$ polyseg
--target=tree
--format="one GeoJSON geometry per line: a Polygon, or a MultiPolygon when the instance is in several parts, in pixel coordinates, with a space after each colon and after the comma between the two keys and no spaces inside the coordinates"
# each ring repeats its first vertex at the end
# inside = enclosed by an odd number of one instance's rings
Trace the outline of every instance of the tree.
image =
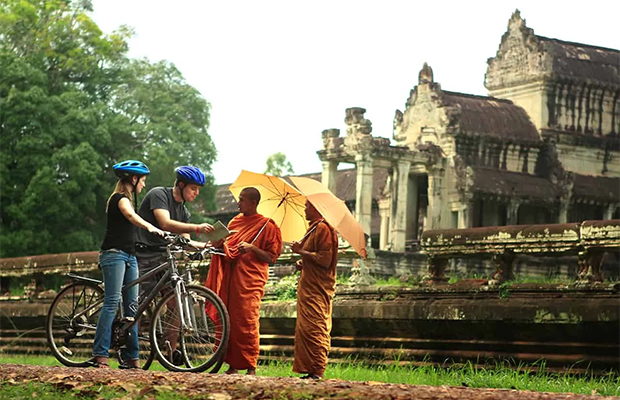
{"type": "Polygon", "coordinates": [[[109,158],[110,139],[106,127],[105,88],[118,72],[117,65],[126,52],[125,31],[106,38],[85,14],[87,1],[73,8],[65,1],[29,1],[7,0],[0,7],[0,143],[1,148],[0,169],[0,218],[1,222],[0,255],[4,256],[91,249],[96,248],[102,235],[102,216],[96,211],[103,203],[109,183],[100,178],[109,158]]]}
{"type": "Polygon", "coordinates": [[[174,164],[195,164],[209,173],[216,151],[207,132],[209,121],[209,105],[196,90],[186,84],[180,72],[169,63],[151,64],[144,60],[134,61],[127,58],[127,40],[132,31],[124,27],[108,36],[104,35],[86,13],[90,8],[90,1],[84,0],[77,3],[66,0],[4,0],[0,5],[0,207],[0,257],[93,250],[101,244],[105,227],[105,204],[115,182],[111,166],[121,160],[131,158],[144,159],[154,172],[148,183],[172,183],[174,164]]]}
{"type": "Polygon", "coordinates": [[[293,174],[294,172],[292,165],[287,159],[283,153],[279,152],[271,155],[267,158],[265,174],[270,174],[274,176],[282,176],[286,174],[293,174]]]}
{"type": "Polygon", "coordinates": [[[123,151],[127,157],[141,157],[151,168],[151,175],[148,179],[149,186],[170,186],[174,180],[174,168],[180,165],[193,165],[202,169],[207,177],[207,185],[197,200],[196,209],[206,210],[214,206],[214,179],[211,173],[211,168],[216,156],[216,150],[208,131],[210,111],[210,105],[196,89],[186,83],[181,73],[173,64],[163,61],[152,64],[145,60],[132,60],[127,65],[125,70],[126,78],[114,88],[112,94],[113,102],[112,106],[118,116],[125,119],[122,135],[132,137],[132,144],[123,151]]]}

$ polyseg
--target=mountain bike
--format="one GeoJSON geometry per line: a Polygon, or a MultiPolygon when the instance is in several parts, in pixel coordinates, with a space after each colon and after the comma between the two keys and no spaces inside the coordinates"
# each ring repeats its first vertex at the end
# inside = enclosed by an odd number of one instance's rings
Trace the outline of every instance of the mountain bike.
{"type": "MultiPolygon", "coordinates": [[[[217,372],[222,365],[230,331],[230,324],[226,307],[217,295],[205,287],[191,284],[191,273],[188,268],[183,275],[179,275],[176,254],[183,253],[193,260],[203,259],[209,254],[219,254],[216,249],[209,247],[188,254],[184,249],[190,247],[188,239],[180,235],[168,234],[166,238],[170,243],[166,246],[167,260],[135,281],[123,286],[123,291],[148,280],[152,277],[160,276],[154,289],[144,299],[139,299],[135,318],[124,316],[122,299],[113,324],[110,350],[114,350],[116,358],[122,363],[129,330],[133,325],[138,324],[140,365],[147,370],[155,358],[167,369],[172,371],[201,372],[213,367],[210,372],[217,372]]],[[[48,344],[54,356],[65,366],[78,367],[89,366],[92,355],[92,349],[97,322],[104,298],[103,281],[71,274],[67,275],[73,282],[61,290],[53,300],[46,319],[46,333],[48,344]]]]}

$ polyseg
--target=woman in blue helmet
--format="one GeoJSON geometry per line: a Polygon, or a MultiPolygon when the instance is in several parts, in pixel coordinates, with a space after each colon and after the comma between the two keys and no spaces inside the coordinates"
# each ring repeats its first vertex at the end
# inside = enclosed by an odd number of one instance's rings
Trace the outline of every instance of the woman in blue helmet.
{"type": "MultiPolygon", "coordinates": [[[[133,281],[138,278],[138,267],[135,252],[135,226],[145,229],[154,234],[163,236],[164,232],[146,221],[137,214],[131,201],[145,186],[146,177],[150,172],[148,168],[144,163],[134,160],[127,160],[113,166],[114,172],[119,179],[113,192],[108,200],[106,209],[107,221],[105,236],[99,256],[99,264],[103,274],[105,292],[104,303],[100,313],[94,340],[92,366],[102,368],[109,367],[108,363],[112,324],[122,295],[125,315],[131,317],[135,316],[138,293],[137,285],[129,289],[126,293],[122,294],[122,286],[133,281]]],[[[137,323],[130,331],[126,354],[121,354],[124,362],[120,367],[127,368],[139,368],[138,341],[137,323]]]]}

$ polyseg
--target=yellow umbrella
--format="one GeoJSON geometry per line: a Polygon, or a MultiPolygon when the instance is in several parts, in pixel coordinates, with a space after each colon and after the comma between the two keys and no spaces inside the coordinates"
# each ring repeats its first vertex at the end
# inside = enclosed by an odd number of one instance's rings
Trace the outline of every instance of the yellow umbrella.
{"type": "Polygon", "coordinates": [[[360,224],[351,213],[344,202],[335,195],[321,183],[313,179],[300,177],[289,177],[294,184],[306,197],[321,214],[325,220],[337,230],[340,234],[356,251],[361,256],[366,258],[366,252],[364,232],[360,224]]]}
{"type": "Polygon", "coordinates": [[[254,187],[261,193],[261,200],[257,208],[257,212],[266,217],[273,219],[280,228],[282,235],[282,240],[289,243],[293,241],[297,241],[301,239],[305,233],[308,227],[308,223],[305,218],[305,206],[306,198],[296,189],[281,178],[263,174],[243,170],[238,177],[228,188],[237,201],[242,190],[247,187],[254,187]]]}

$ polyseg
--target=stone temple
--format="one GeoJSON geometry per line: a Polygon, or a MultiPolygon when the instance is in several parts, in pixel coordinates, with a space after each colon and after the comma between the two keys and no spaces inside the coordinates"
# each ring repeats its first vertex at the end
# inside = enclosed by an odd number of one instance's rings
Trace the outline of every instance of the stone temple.
{"type": "MultiPolygon", "coordinates": [[[[392,139],[372,136],[372,123],[364,117],[365,108],[348,108],[345,115],[346,131],[343,136],[338,128],[323,130],[323,148],[317,152],[323,166],[322,173],[308,175],[320,180],[349,205],[376,248],[401,252],[415,247],[423,230],[531,224],[549,224],[601,219],[619,219],[620,213],[620,50],[569,42],[536,35],[517,10],[513,13],[494,57],[489,58],[484,82],[490,96],[481,96],[445,91],[435,79],[431,66],[424,64],[418,75],[418,84],[411,90],[404,109],[395,111],[392,139]],[[355,169],[338,169],[340,163],[354,164],[355,169]]],[[[210,214],[224,221],[236,214],[236,205],[225,184],[218,188],[216,213],[210,214]]]]}

